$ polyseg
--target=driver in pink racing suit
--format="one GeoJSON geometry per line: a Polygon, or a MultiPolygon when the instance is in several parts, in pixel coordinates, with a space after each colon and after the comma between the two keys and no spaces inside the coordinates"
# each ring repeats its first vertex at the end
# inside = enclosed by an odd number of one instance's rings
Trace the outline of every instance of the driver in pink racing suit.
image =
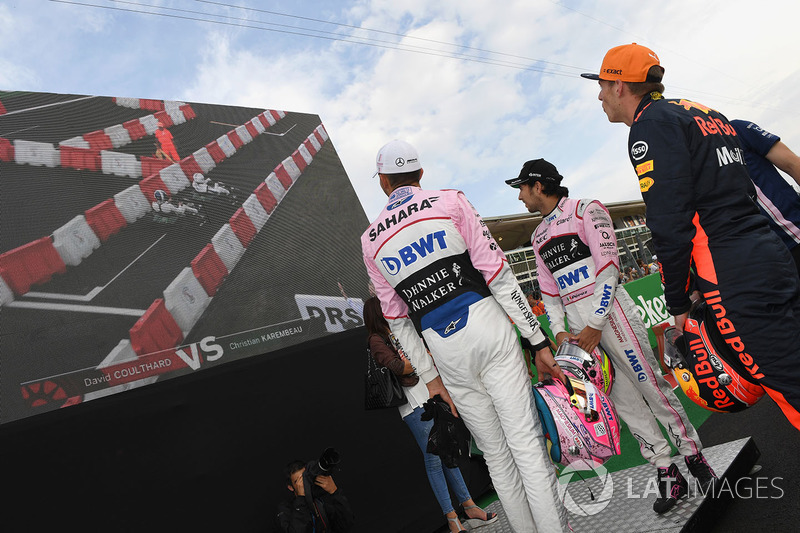
{"type": "Polygon", "coordinates": [[[532,388],[511,318],[536,354],[537,369],[564,378],[549,349],[549,343],[495,240],[463,193],[455,190],[422,190],[419,185],[422,170],[416,150],[404,141],[392,141],[379,150],[377,163],[381,187],[389,198],[387,205],[362,236],[364,262],[391,329],[401,343],[421,380],[427,384],[430,394],[449,395],[484,456],[497,493],[509,521],[517,533],[567,531],[566,512],[557,495],[557,482],[547,451],[539,419],[531,408],[532,388]]]}
{"type": "MultiPolygon", "coordinates": [[[[541,211],[544,218],[534,231],[532,242],[536,258],[538,280],[551,328],[557,344],[569,338],[576,338],[583,349],[590,353],[599,343],[612,360],[616,377],[609,397],[639,443],[642,456],[659,469],[678,482],[671,485],[686,484],[676,466],[671,464],[671,450],[657,423],[661,422],[675,446],[686,458],[690,470],[706,490],[712,482],[714,474],[700,453],[702,447],[696,431],[670,386],[662,376],[649,342],[647,332],[633,301],[625,290],[617,290],[619,267],[616,236],[609,213],[599,201],[567,198],[568,190],[560,185],[562,177],[554,166],[542,158],[525,163],[518,177],[505,182],[520,190],[519,198],[531,212],[541,211]],[[572,335],[565,329],[565,312],[572,335]]],[[[677,496],[662,492],[653,509],[663,513],[677,503],[677,496]]]]}

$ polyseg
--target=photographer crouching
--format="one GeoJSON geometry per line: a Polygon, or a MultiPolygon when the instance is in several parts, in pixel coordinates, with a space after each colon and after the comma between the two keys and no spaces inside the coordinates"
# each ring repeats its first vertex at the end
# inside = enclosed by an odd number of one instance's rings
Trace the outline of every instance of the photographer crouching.
{"type": "Polygon", "coordinates": [[[352,528],[355,518],[348,502],[334,481],[332,474],[339,461],[339,454],[331,447],[324,451],[319,460],[306,463],[296,460],[289,463],[285,468],[287,487],[293,494],[291,498],[279,504],[277,519],[279,530],[284,533],[348,533],[352,528]]]}

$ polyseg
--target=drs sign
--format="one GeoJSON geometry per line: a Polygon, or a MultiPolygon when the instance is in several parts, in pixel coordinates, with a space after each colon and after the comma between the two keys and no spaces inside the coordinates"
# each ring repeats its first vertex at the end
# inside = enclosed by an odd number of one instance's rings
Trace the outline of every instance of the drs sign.
{"type": "Polygon", "coordinates": [[[295,299],[301,315],[303,319],[317,319],[324,320],[326,330],[330,333],[335,333],[363,325],[363,309],[364,303],[361,299],[318,295],[296,294],[295,299]]]}

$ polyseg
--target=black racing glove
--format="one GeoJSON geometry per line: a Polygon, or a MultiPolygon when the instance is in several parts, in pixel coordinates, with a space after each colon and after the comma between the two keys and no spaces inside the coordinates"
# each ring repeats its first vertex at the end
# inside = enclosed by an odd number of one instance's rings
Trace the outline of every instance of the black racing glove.
{"type": "Polygon", "coordinates": [[[531,354],[532,362],[535,362],[536,352],[542,349],[550,346],[550,341],[546,338],[541,342],[536,345],[532,345],[528,339],[524,337],[520,337],[520,340],[522,348],[528,350],[531,354]]]}

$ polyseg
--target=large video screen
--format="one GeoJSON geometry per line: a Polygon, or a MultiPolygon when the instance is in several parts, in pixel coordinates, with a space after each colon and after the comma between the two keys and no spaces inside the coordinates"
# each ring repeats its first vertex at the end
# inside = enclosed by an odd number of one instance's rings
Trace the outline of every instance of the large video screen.
{"type": "Polygon", "coordinates": [[[0,92],[0,424],[252,356],[267,357],[276,350],[362,325],[362,311],[368,282],[361,258],[359,236],[369,223],[321,120],[314,114],[161,100],[22,92],[0,92]]]}

